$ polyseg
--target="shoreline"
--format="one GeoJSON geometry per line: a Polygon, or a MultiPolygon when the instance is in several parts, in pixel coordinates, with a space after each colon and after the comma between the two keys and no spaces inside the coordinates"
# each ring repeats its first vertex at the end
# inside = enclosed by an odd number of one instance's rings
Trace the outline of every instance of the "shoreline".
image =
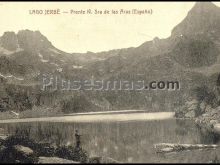
{"type": "Polygon", "coordinates": [[[96,122],[115,122],[134,121],[142,121],[147,120],[145,121],[152,120],[161,120],[174,118],[174,112],[147,112],[149,113],[143,112],[137,112],[133,113],[127,113],[121,114],[123,113],[105,114],[91,114],[93,115],[87,114],[82,115],[62,116],[52,117],[32,118],[28,118],[14,119],[0,120],[0,124],[9,123],[16,123],[35,122],[71,122],[75,123],[96,122]]]}

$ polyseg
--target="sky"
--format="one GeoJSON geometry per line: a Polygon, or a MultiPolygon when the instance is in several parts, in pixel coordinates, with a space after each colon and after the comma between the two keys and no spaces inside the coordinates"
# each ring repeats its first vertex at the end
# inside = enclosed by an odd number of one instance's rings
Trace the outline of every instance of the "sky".
{"type": "MultiPolygon", "coordinates": [[[[20,30],[28,29],[33,31],[38,30],[51,41],[53,45],[57,48],[70,53],[83,53],[88,51],[97,52],[130,47],[136,47],[147,41],[152,40],[154,37],[165,38],[169,37],[173,28],[185,18],[188,12],[196,2],[0,2],[0,36],[6,31],[13,31],[17,33],[20,30]],[[134,9],[152,11],[152,14],[140,14],[142,15],[134,14],[113,14],[111,10],[118,11],[122,9],[127,11],[131,11],[134,9]],[[92,14],[71,14],[70,11],[87,10],[91,8],[92,14]],[[45,10],[56,10],[60,9],[60,14],[53,14],[45,15],[45,10]],[[95,10],[103,11],[108,10],[110,14],[95,14],[95,10]],[[39,12],[43,11],[43,14],[33,14],[36,10],[39,12]]],[[[216,5],[220,6],[220,2],[215,2],[216,5]]]]}

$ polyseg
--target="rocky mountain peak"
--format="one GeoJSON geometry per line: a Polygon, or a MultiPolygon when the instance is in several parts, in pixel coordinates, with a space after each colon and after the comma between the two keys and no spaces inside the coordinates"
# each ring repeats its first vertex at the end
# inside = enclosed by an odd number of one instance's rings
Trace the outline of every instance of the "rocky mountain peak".
{"type": "Polygon", "coordinates": [[[16,34],[13,32],[5,32],[1,38],[0,39],[1,46],[6,49],[12,51],[16,50],[18,46],[18,42],[16,34]]]}
{"type": "Polygon", "coordinates": [[[34,52],[49,48],[50,47],[52,47],[52,45],[50,41],[48,41],[48,39],[38,31],[22,30],[17,33],[17,34],[14,32],[5,32],[0,39],[0,46],[7,50],[11,51],[15,51],[18,48],[24,49],[25,51],[34,52]]]}
{"type": "Polygon", "coordinates": [[[18,32],[17,36],[19,44],[19,46],[25,50],[30,51],[35,51],[45,49],[52,46],[51,42],[44,36],[38,31],[22,30],[18,32]]]}
{"type": "Polygon", "coordinates": [[[213,3],[211,2],[196,2],[194,6],[191,11],[206,10],[210,10],[212,11],[219,8],[213,3]]]}
{"type": "Polygon", "coordinates": [[[196,3],[192,9],[188,12],[188,14],[184,20],[174,28],[172,32],[172,36],[189,35],[189,36],[198,34],[207,33],[212,33],[219,34],[220,32],[219,27],[220,29],[220,22],[219,18],[220,14],[220,9],[216,5],[211,2],[196,2],[196,3]]]}

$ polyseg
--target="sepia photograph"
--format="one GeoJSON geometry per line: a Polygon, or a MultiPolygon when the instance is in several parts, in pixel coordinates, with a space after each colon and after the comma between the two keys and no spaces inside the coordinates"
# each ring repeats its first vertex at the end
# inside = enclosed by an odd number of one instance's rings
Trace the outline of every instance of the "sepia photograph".
{"type": "Polygon", "coordinates": [[[215,1],[197,2],[149,2],[133,1],[129,2],[103,1],[99,2],[47,1],[21,1],[17,2],[1,1],[0,6],[0,152],[0,164],[6,163],[15,164],[77,164],[86,163],[90,164],[159,163],[220,163],[220,2],[215,1]]]}

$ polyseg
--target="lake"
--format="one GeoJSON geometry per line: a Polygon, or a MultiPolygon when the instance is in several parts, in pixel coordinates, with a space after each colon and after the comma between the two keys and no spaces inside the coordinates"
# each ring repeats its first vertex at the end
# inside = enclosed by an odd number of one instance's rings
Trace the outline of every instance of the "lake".
{"type": "Polygon", "coordinates": [[[38,141],[58,144],[69,145],[74,144],[75,140],[74,135],[76,128],[82,136],[82,147],[92,156],[106,156],[125,163],[168,163],[205,163],[218,157],[220,151],[218,148],[214,150],[212,149],[187,151],[177,152],[179,153],[159,154],[155,153],[154,144],[159,143],[181,143],[196,144],[200,143],[205,144],[220,144],[218,137],[211,133],[199,128],[193,121],[189,120],[175,119],[172,113],[148,113],[138,112],[140,113],[110,114],[106,114],[90,115],[86,114],[82,115],[47,118],[39,119],[35,118],[31,119],[17,119],[0,121],[0,127],[4,128],[8,133],[12,134],[18,131],[28,133],[34,139],[38,141]]]}

